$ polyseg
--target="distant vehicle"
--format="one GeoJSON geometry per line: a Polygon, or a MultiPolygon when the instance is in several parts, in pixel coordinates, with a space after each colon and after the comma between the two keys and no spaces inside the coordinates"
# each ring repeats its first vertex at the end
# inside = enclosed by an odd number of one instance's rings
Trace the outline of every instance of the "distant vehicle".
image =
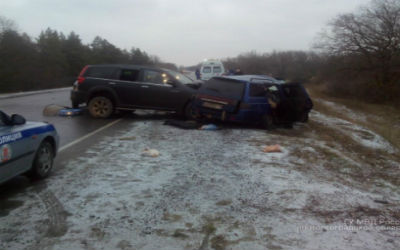
{"type": "Polygon", "coordinates": [[[41,179],[47,177],[52,170],[54,157],[56,156],[59,143],[59,137],[56,130],[53,125],[41,122],[26,122],[22,116],[14,114],[10,117],[0,110],[0,184],[12,178],[21,174],[27,174],[32,177],[41,179]]]}
{"type": "Polygon", "coordinates": [[[198,118],[205,118],[225,121],[261,124],[264,128],[269,129],[278,124],[292,125],[295,122],[306,122],[308,119],[308,115],[313,105],[311,99],[302,85],[294,83],[283,83],[269,76],[251,75],[243,75],[239,76],[235,76],[215,77],[210,80],[205,82],[199,90],[195,97],[190,111],[193,117],[198,118]]]}
{"type": "Polygon", "coordinates": [[[225,70],[225,69],[221,61],[217,60],[208,60],[204,62],[203,62],[200,69],[200,79],[203,80],[208,80],[216,76],[221,76],[224,74],[225,70]]]}
{"type": "Polygon", "coordinates": [[[128,65],[89,65],[84,67],[74,84],[71,93],[72,106],[76,108],[81,104],[87,104],[90,114],[96,118],[107,118],[116,110],[128,110],[145,109],[174,111],[185,115],[185,108],[190,106],[189,101],[200,85],[184,75],[170,70],[151,67],[128,65]]]}

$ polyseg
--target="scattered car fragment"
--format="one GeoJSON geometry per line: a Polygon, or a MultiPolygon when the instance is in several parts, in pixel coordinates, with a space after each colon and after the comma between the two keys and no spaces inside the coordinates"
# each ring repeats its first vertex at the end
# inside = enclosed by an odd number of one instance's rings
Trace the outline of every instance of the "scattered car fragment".
{"type": "Polygon", "coordinates": [[[43,110],[43,115],[46,116],[54,116],[58,115],[60,110],[64,109],[64,107],[59,105],[54,104],[50,104],[46,106],[45,106],[43,110]]]}
{"type": "Polygon", "coordinates": [[[278,153],[282,152],[282,149],[280,145],[278,144],[274,144],[276,145],[272,145],[266,146],[263,148],[263,152],[268,153],[278,153]]]}
{"type": "Polygon", "coordinates": [[[147,148],[143,150],[142,155],[150,157],[158,157],[160,154],[158,150],[154,149],[147,148]]]}
{"type": "Polygon", "coordinates": [[[42,179],[48,176],[52,170],[54,157],[56,156],[59,143],[59,137],[54,126],[50,124],[41,122],[26,122],[22,116],[14,114],[11,117],[0,110],[0,184],[14,177],[25,173],[34,178],[42,179]]]}
{"type": "Polygon", "coordinates": [[[213,131],[214,130],[218,130],[219,128],[214,124],[207,124],[202,126],[198,129],[203,130],[209,130],[213,131]]]}
{"type": "Polygon", "coordinates": [[[74,116],[81,115],[83,113],[82,109],[78,108],[66,108],[59,110],[58,114],[60,115],[58,116],[74,116]]]}

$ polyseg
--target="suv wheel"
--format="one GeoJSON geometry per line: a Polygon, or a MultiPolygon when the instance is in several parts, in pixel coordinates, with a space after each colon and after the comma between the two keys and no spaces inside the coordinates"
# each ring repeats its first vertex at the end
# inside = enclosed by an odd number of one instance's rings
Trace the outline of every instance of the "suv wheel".
{"type": "Polygon", "coordinates": [[[72,102],[72,108],[75,109],[79,108],[79,104],[77,102],[73,101],[72,102]]]}
{"type": "Polygon", "coordinates": [[[101,96],[97,96],[93,98],[89,101],[89,103],[88,108],[91,115],[92,116],[96,118],[108,118],[113,112],[114,107],[112,101],[107,97],[101,96]]]}
{"type": "Polygon", "coordinates": [[[195,118],[195,115],[193,113],[192,106],[192,102],[189,102],[185,107],[184,111],[184,115],[185,119],[190,120],[195,118]]]}

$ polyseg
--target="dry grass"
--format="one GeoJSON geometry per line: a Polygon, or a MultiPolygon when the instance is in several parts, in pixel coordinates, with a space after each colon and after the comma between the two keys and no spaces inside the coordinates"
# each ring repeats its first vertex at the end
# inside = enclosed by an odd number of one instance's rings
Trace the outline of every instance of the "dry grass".
{"type": "Polygon", "coordinates": [[[341,104],[347,108],[363,114],[368,118],[365,121],[361,120],[356,120],[337,110],[335,110],[321,102],[315,101],[314,106],[315,110],[325,114],[335,116],[352,122],[369,129],[380,135],[388,141],[394,146],[400,149],[400,110],[392,106],[366,103],[357,100],[327,96],[320,87],[314,86],[308,86],[307,89],[313,100],[321,99],[341,104]]]}
{"type": "MultiPolygon", "coordinates": [[[[344,182],[349,181],[345,178],[340,177],[349,177],[351,181],[355,181],[367,185],[376,185],[381,182],[388,182],[395,186],[400,186],[400,181],[399,174],[397,169],[389,164],[385,161],[381,161],[382,158],[391,159],[395,161],[399,161],[399,156],[391,154],[387,152],[366,147],[360,144],[349,136],[331,127],[328,127],[316,121],[310,120],[309,125],[311,130],[315,131],[319,138],[326,142],[326,147],[314,147],[324,158],[325,162],[323,165],[324,169],[328,170],[344,182]],[[361,168],[346,160],[349,159],[362,164],[361,168]]],[[[355,183],[346,183],[349,185],[355,185],[355,183]]]]}

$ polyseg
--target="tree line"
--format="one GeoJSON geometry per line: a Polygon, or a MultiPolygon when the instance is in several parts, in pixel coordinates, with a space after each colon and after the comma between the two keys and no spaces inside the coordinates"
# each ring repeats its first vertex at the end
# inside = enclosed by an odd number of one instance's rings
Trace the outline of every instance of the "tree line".
{"type": "Polygon", "coordinates": [[[288,51],[259,54],[254,52],[245,53],[233,58],[228,58],[223,61],[227,69],[240,68],[244,73],[255,74],[267,74],[278,78],[305,83],[314,83],[322,86],[327,94],[344,97],[355,98],[370,102],[390,103],[400,105],[400,0],[372,0],[369,4],[361,7],[353,13],[340,14],[329,23],[326,30],[317,35],[313,51],[288,51]]]}
{"type": "MultiPolygon", "coordinates": [[[[325,31],[318,34],[312,51],[276,51],[268,53],[250,52],[222,60],[226,69],[240,68],[245,74],[265,74],[290,81],[318,84],[323,87],[328,94],[360,99],[372,102],[400,103],[400,0],[373,0],[368,4],[351,13],[339,14],[327,26],[325,31]]],[[[123,63],[155,65],[177,70],[176,64],[164,63],[156,56],[151,56],[138,48],[133,48],[129,51],[122,50],[101,37],[96,37],[91,44],[84,44],[76,33],[72,32],[67,36],[50,28],[42,32],[34,41],[27,34],[17,32],[12,21],[0,17],[0,92],[27,90],[63,86],[69,86],[85,64],[116,63],[123,63]]],[[[194,69],[199,66],[187,67],[194,69]]]]}
{"type": "Polygon", "coordinates": [[[18,32],[13,21],[0,16],[0,93],[60,87],[65,86],[71,86],[80,71],[85,65],[92,64],[103,64],[114,63],[148,65],[156,65],[172,69],[177,69],[175,64],[162,62],[157,56],[152,56],[138,48],[133,48],[129,51],[121,49],[112,44],[105,39],[98,36],[89,44],[83,44],[78,34],[72,32],[67,35],[49,28],[41,32],[37,38],[32,39],[25,33],[18,32]]]}

